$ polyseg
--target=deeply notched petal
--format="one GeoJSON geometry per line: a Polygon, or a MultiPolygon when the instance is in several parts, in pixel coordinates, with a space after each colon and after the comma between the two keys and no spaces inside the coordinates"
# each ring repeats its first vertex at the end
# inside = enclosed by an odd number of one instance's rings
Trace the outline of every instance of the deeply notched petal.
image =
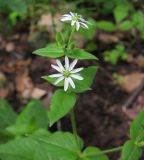
{"type": "Polygon", "coordinates": [[[69,69],[69,71],[73,70],[73,69],[77,63],[78,61],[78,59],[76,59],[70,64],[69,69]]]}
{"type": "Polygon", "coordinates": [[[57,59],[56,62],[59,67],[63,72],[64,68],[61,62],[59,62],[61,61],[57,59]]]}
{"type": "Polygon", "coordinates": [[[57,66],[52,64],[51,67],[61,73],[63,72],[63,70],[57,66]]]}
{"type": "Polygon", "coordinates": [[[71,74],[71,77],[78,80],[83,80],[84,78],[78,74],[71,74]]]}
{"type": "Polygon", "coordinates": [[[68,70],[69,68],[69,60],[67,56],[65,56],[65,69],[68,70]]]}
{"type": "Polygon", "coordinates": [[[80,68],[74,69],[69,73],[76,73],[81,71],[85,68],[82,67],[80,68]]]}
{"type": "Polygon", "coordinates": [[[55,82],[55,86],[56,85],[62,81],[63,79],[64,81],[64,76],[59,77],[55,82]]]}
{"type": "Polygon", "coordinates": [[[75,89],[75,85],[72,79],[72,78],[69,77],[68,79],[69,83],[73,89],[74,87],[75,89]]]}
{"type": "Polygon", "coordinates": [[[68,90],[69,82],[68,78],[65,78],[64,85],[64,91],[67,91],[68,90]]]}
{"type": "Polygon", "coordinates": [[[49,77],[53,78],[57,78],[63,76],[63,74],[51,74],[53,75],[49,75],[49,77]]]}
{"type": "Polygon", "coordinates": [[[76,25],[76,30],[78,31],[80,27],[80,24],[77,20],[76,25]]]}

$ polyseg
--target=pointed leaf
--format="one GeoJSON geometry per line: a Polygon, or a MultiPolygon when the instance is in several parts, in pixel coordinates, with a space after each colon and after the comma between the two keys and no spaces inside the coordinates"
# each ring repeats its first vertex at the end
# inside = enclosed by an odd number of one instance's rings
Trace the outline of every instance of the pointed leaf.
{"type": "Polygon", "coordinates": [[[134,141],[132,140],[128,140],[130,141],[127,141],[124,145],[122,152],[122,160],[140,160],[140,158],[142,154],[142,149],[140,147],[136,146],[134,141]]]}
{"type": "Polygon", "coordinates": [[[56,39],[58,46],[64,47],[65,44],[64,39],[61,33],[59,32],[57,32],[56,35],[56,39]]]}
{"type": "Polygon", "coordinates": [[[93,147],[87,147],[83,152],[82,157],[85,157],[80,160],[83,160],[85,159],[90,160],[108,160],[108,157],[104,154],[103,153],[99,148],[93,147]]]}
{"type": "Polygon", "coordinates": [[[139,113],[132,123],[130,129],[130,134],[132,139],[136,141],[142,141],[143,140],[144,142],[144,112],[140,112],[142,113],[139,113]]]}
{"type": "Polygon", "coordinates": [[[68,93],[63,91],[64,90],[57,90],[54,94],[52,98],[50,106],[50,110],[48,111],[48,115],[50,123],[50,127],[51,126],[57,121],[68,113],[74,106],[76,102],[76,95],[72,93],[68,93]]]}
{"type": "Polygon", "coordinates": [[[47,48],[42,48],[34,51],[33,54],[35,54],[41,56],[53,58],[62,57],[64,54],[64,52],[62,48],[60,47],[45,47],[47,48]]]}
{"type": "Polygon", "coordinates": [[[85,79],[81,80],[77,80],[73,79],[76,87],[74,88],[76,89],[70,88],[70,91],[77,93],[81,93],[87,91],[87,90],[91,90],[91,86],[95,77],[97,71],[97,67],[95,66],[91,66],[85,69],[78,73],[85,79]]]}
{"type": "MultiPolygon", "coordinates": [[[[77,145],[77,143],[74,136],[70,133],[58,132],[53,133],[55,134],[50,134],[49,132],[41,130],[42,131],[38,131],[33,135],[32,135],[29,137],[18,138],[8,143],[1,145],[0,146],[0,158],[3,160],[76,160],[78,157],[78,153],[80,152],[80,148],[77,145]]],[[[79,144],[81,144],[81,148],[83,147],[83,143],[79,137],[79,144]]]]}
{"type": "Polygon", "coordinates": [[[88,60],[92,59],[96,59],[98,58],[84,50],[76,48],[77,49],[70,50],[72,51],[68,54],[66,55],[71,58],[83,60],[87,59],[88,60]]]}
{"type": "Polygon", "coordinates": [[[0,131],[4,130],[5,127],[6,129],[6,127],[11,125],[15,123],[17,116],[17,115],[13,110],[11,106],[10,106],[6,100],[0,99],[0,131]]]}
{"type": "Polygon", "coordinates": [[[8,127],[7,129],[11,134],[19,136],[19,135],[23,135],[28,133],[32,133],[33,132],[39,128],[47,128],[48,126],[48,120],[46,112],[43,105],[39,100],[35,100],[33,99],[27,104],[25,108],[18,117],[16,121],[15,125],[8,127]]]}

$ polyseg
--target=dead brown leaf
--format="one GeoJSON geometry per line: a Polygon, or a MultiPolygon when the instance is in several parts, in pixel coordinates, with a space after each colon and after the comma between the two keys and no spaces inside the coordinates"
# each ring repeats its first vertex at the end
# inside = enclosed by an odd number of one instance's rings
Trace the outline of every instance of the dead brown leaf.
{"type": "Polygon", "coordinates": [[[144,74],[138,72],[134,72],[134,73],[129,74],[125,76],[123,76],[123,79],[119,82],[121,87],[122,87],[122,89],[129,93],[133,92],[142,82],[144,78],[144,74]]]}
{"type": "Polygon", "coordinates": [[[39,99],[48,93],[44,90],[39,88],[34,87],[36,88],[33,88],[31,95],[32,99],[33,98],[39,99]]]}

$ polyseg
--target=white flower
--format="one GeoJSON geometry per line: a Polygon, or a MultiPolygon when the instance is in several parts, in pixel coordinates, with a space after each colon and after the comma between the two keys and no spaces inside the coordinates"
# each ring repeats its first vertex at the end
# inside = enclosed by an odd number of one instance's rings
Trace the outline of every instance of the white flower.
{"type": "Polygon", "coordinates": [[[78,71],[79,73],[82,69],[83,71],[83,67],[74,69],[75,66],[78,60],[76,58],[70,65],[69,60],[67,56],[65,56],[65,65],[63,66],[61,62],[59,62],[61,61],[57,59],[56,61],[57,65],[53,65],[52,63],[51,67],[58,71],[60,73],[50,75],[49,77],[57,78],[56,82],[55,80],[55,85],[62,81],[64,81],[64,91],[67,91],[69,86],[69,85],[73,88],[75,88],[75,85],[73,81],[73,78],[79,80],[83,80],[83,77],[78,74],[78,71]]]}
{"type": "Polygon", "coordinates": [[[60,20],[63,21],[71,21],[71,26],[77,25],[76,26],[76,30],[78,31],[81,25],[83,28],[88,28],[88,25],[86,25],[90,23],[89,22],[83,19],[82,15],[79,15],[76,13],[69,12],[69,14],[64,14],[61,18],[60,20]]]}

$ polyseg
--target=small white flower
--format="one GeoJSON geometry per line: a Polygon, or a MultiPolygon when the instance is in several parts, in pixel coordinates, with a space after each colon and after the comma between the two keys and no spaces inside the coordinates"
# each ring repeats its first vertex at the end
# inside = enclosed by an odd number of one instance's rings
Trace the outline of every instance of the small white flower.
{"type": "Polygon", "coordinates": [[[61,62],[59,62],[61,61],[57,59],[56,61],[57,65],[53,65],[52,63],[51,67],[58,71],[60,73],[50,75],[49,77],[57,78],[56,82],[55,80],[55,85],[62,81],[64,81],[64,91],[67,91],[69,86],[69,85],[73,88],[75,88],[75,83],[74,85],[73,79],[82,80],[83,80],[83,77],[78,74],[78,71],[79,73],[82,69],[83,71],[83,67],[74,69],[75,66],[78,60],[76,58],[70,65],[69,60],[67,56],[65,56],[65,65],[63,66],[61,62]]]}
{"type": "Polygon", "coordinates": [[[90,23],[89,22],[83,19],[82,15],[79,15],[76,13],[69,12],[69,14],[64,14],[61,18],[60,20],[63,21],[71,21],[71,26],[77,25],[76,26],[76,30],[78,31],[81,25],[83,28],[88,28],[88,25],[86,25],[90,23]]]}

